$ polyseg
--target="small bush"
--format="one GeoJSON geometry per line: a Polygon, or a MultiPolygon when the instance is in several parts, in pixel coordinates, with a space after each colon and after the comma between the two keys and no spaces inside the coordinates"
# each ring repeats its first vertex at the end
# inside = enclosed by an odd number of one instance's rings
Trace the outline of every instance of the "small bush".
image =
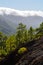
{"type": "Polygon", "coordinates": [[[0,55],[2,55],[6,56],[7,54],[8,53],[4,50],[0,50],[0,55]]]}
{"type": "Polygon", "coordinates": [[[19,49],[18,52],[20,54],[21,54],[27,51],[27,48],[23,47],[19,49]]]}

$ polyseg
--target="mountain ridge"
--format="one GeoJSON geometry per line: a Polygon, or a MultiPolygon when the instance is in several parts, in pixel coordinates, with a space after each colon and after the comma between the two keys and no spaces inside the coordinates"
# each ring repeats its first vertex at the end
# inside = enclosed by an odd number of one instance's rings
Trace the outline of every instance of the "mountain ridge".
{"type": "Polygon", "coordinates": [[[39,26],[43,21],[43,11],[22,11],[14,9],[8,8],[0,7],[0,31],[4,32],[5,34],[12,34],[16,32],[17,27],[19,23],[22,23],[27,26],[28,30],[31,25],[33,28],[39,27],[39,26]],[[6,32],[7,33],[5,33],[5,32],[6,32]]]}

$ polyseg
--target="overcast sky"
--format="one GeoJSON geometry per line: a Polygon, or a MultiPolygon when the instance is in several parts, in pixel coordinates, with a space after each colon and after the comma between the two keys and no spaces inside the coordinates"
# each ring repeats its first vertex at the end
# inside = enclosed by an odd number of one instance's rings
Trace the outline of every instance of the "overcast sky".
{"type": "Polygon", "coordinates": [[[0,0],[0,7],[4,7],[17,9],[18,10],[42,10],[43,12],[43,0],[0,0]]]}

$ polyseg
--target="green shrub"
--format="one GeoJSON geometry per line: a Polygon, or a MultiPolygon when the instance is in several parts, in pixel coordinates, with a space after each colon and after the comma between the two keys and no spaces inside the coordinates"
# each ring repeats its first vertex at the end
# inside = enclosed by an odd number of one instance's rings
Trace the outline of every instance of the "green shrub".
{"type": "Polygon", "coordinates": [[[18,52],[20,54],[21,54],[27,51],[27,48],[23,47],[19,49],[18,52]]]}
{"type": "Polygon", "coordinates": [[[7,55],[7,52],[4,50],[0,50],[0,55],[7,55]]]}

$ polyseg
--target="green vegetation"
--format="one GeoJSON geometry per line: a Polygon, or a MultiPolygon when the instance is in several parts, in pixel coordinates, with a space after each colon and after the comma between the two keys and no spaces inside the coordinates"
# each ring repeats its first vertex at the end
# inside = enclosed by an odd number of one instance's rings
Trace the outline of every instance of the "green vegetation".
{"type": "Polygon", "coordinates": [[[20,54],[21,54],[27,51],[27,48],[23,47],[19,49],[18,52],[20,54]]]}
{"type": "MultiPolygon", "coordinates": [[[[17,48],[20,44],[20,46],[25,43],[32,40],[37,39],[42,36],[43,36],[43,22],[42,22],[39,27],[39,28],[34,29],[33,27],[30,27],[27,31],[26,27],[27,26],[21,23],[19,24],[17,28],[17,32],[13,35],[9,36],[7,36],[1,32],[0,33],[0,56],[3,55],[5,56],[6,55],[10,52],[14,50],[16,49],[14,48],[17,48]]],[[[22,53],[26,51],[27,49],[23,47],[22,49],[21,47],[19,51],[18,49],[18,53],[22,53]]]]}

